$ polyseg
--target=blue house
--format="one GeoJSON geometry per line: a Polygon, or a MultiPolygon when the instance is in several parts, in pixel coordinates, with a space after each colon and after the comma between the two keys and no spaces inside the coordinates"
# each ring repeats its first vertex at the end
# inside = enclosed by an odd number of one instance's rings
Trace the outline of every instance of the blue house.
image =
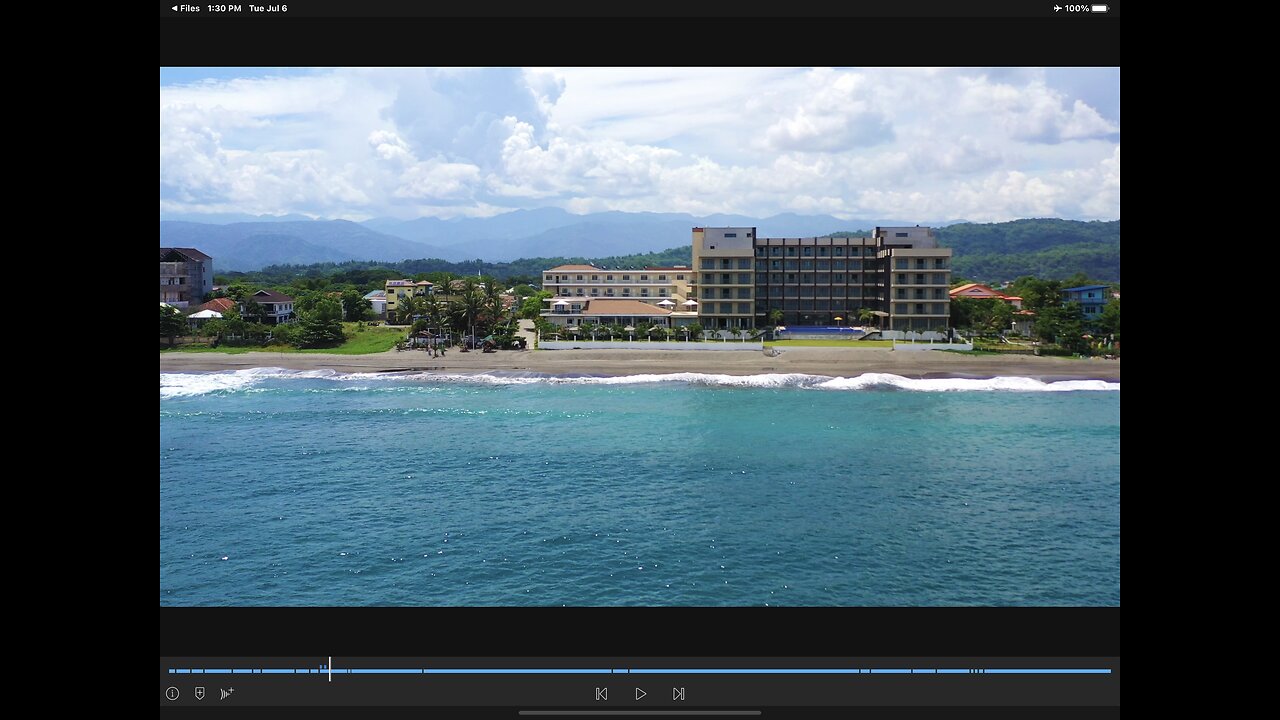
{"type": "Polygon", "coordinates": [[[1110,290],[1108,285],[1086,285],[1062,290],[1063,302],[1079,302],[1085,321],[1098,318],[1109,299],[1110,290]]]}

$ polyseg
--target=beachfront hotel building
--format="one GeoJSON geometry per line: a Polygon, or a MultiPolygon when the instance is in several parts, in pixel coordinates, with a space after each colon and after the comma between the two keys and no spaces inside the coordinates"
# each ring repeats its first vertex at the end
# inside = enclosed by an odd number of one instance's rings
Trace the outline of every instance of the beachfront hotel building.
{"type": "Polygon", "coordinates": [[[637,327],[650,327],[656,324],[665,327],[677,327],[698,322],[698,301],[690,296],[695,272],[687,266],[649,267],[630,269],[611,269],[588,265],[562,265],[543,271],[542,288],[552,294],[540,315],[556,325],[571,326],[591,323],[631,325],[637,327]]]}
{"type": "Polygon", "coordinates": [[[776,309],[782,311],[782,324],[787,327],[856,325],[861,309],[876,312],[885,331],[946,331],[950,313],[951,249],[940,247],[932,228],[918,227],[877,227],[871,237],[760,238],[755,227],[694,227],[692,232],[693,280],[688,292],[697,303],[698,320],[705,329],[771,327],[770,314],[776,309]]]}

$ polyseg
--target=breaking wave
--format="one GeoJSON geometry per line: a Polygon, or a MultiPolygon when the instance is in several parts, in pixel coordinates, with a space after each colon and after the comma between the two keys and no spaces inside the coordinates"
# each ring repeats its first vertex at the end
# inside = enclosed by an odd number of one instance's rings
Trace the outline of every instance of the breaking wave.
{"type": "Polygon", "coordinates": [[[642,374],[619,376],[581,376],[528,373],[500,373],[454,374],[413,372],[403,373],[342,373],[330,370],[295,371],[278,368],[254,368],[243,370],[207,373],[160,373],[160,395],[162,399],[251,390],[270,380],[316,379],[342,383],[354,382],[377,383],[394,382],[455,383],[479,385],[612,385],[681,384],[709,386],[765,388],[797,388],[827,390],[897,390],[921,392],[959,392],[992,391],[1031,392],[1120,391],[1120,383],[1100,380],[1065,380],[1048,382],[1028,377],[1007,376],[981,379],[963,378],[914,379],[887,373],[867,373],[850,378],[794,373],[739,375],[695,373],[642,374]]]}

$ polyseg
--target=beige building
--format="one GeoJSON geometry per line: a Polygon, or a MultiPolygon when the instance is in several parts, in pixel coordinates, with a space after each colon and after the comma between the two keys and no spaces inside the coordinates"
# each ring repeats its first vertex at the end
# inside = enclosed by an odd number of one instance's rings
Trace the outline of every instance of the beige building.
{"type": "Polygon", "coordinates": [[[659,300],[656,304],[633,299],[619,299],[613,298],[564,296],[548,300],[549,307],[539,314],[546,320],[565,329],[596,324],[629,326],[636,328],[638,336],[642,336],[648,328],[655,326],[677,328],[697,322],[699,317],[695,311],[680,308],[670,299],[659,300]]]}
{"type": "Polygon", "coordinates": [[[543,289],[552,293],[556,298],[569,297],[578,298],[627,299],[656,304],[664,300],[670,300],[678,304],[688,299],[693,273],[691,268],[679,266],[671,267],[648,267],[637,269],[610,269],[587,265],[563,265],[543,271],[543,289]]]}

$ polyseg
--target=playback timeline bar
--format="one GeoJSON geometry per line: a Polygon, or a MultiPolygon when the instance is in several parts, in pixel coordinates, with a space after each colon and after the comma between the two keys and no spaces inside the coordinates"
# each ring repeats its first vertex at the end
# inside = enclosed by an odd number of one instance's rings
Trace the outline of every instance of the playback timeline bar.
{"type": "Polygon", "coordinates": [[[850,707],[858,706],[1083,707],[1119,707],[1119,658],[643,658],[161,658],[160,707],[304,706],[507,707],[536,712],[549,708],[759,708],[793,706],[850,707]]]}

